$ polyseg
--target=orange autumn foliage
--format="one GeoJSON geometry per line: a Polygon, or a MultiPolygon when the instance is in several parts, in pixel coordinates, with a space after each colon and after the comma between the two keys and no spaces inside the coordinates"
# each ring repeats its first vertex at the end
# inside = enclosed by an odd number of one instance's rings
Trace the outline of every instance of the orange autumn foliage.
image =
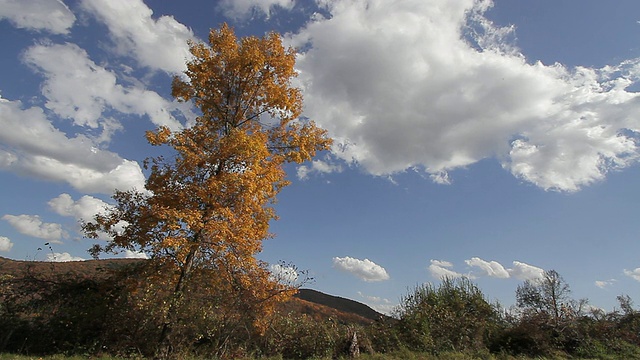
{"type": "Polygon", "coordinates": [[[317,127],[313,122],[300,120],[302,105],[301,91],[290,84],[295,75],[295,50],[283,48],[280,36],[274,32],[263,37],[238,38],[226,24],[219,29],[210,31],[209,44],[191,43],[190,48],[193,58],[188,64],[184,77],[175,77],[172,86],[172,95],[180,101],[192,101],[202,112],[189,126],[179,131],[163,127],[146,133],[149,144],[170,146],[176,154],[170,159],[159,157],[145,161],[145,168],[151,171],[144,190],[117,191],[114,196],[116,205],[108,214],[96,216],[93,221],[83,226],[87,237],[97,238],[101,232],[107,233],[112,240],[104,246],[94,246],[93,252],[129,250],[144,251],[154,263],[163,265],[169,270],[151,280],[162,283],[165,290],[169,287],[171,300],[167,302],[164,324],[168,331],[176,326],[177,316],[173,315],[197,288],[201,297],[212,299],[216,293],[243,299],[242,304],[231,298],[222,299],[220,303],[248,307],[258,328],[264,315],[273,309],[273,303],[266,300],[289,294],[290,289],[272,280],[265,264],[255,258],[264,240],[272,236],[269,232],[269,222],[277,217],[273,208],[278,193],[288,184],[283,167],[286,162],[301,162],[309,160],[318,152],[329,148],[331,141],[324,130],[317,127]]]}

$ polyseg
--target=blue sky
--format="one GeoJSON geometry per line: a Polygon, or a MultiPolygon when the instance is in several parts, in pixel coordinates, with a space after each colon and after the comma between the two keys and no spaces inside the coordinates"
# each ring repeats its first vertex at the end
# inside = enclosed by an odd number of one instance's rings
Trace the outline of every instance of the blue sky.
{"type": "Polygon", "coordinates": [[[569,282],[575,298],[589,298],[591,305],[612,310],[616,295],[624,293],[639,301],[640,261],[640,185],[640,96],[637,92],[640,73],[640,4],[635,0],[598,1],[416,0],[223,0],[219,1],[109,0],[0,0],[0,187],[0,256],[21,260],[85,260],[92,241],[81,237],[78,224],[109,204],[112,191],[143,185],[142,160],[159,152],[144,141],[144,131],[163,124],[178,130],[197,112],[190,104],[179,104],[170,98],[171,77],[182,72],[188,55],[186,41],[206,39],[209,29],[228,21],[240,36],[281,32],[286,43],[299,49],[297,85],[304,91],[306,115],[330,132],[336,147],[306,164],[286,167],[292,184],[281,192],[277,209],[281,219],[271,225],[276,237],[265,242],[260,258],[274,264],[281,260],[307,270],[316,279],[311,288],[360,301],[387,312],[409,288],[424,282],[437,282],[441,276],[468,276],[478,283],[489,299],[512,305],[517,285],[553,268],[569,282]]]}

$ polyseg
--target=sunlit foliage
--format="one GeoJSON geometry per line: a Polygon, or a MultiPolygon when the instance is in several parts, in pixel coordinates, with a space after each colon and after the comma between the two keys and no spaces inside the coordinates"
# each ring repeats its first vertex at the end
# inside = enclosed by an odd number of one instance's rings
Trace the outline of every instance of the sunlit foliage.
{"type": "MultiPolygon", "coordinates": [[[[87,236],[95,238],[102,232],[113,238],[106,246],[94,246],[92,252],[131,250],[147,252],[155,268],[144,291],[150,294],[137,297],[144,303],[160,302],[153,305],[160,309],[162,327],[160,341],[171,347],[172,332],[182,326],[179,313],[193,307],[238,318],[237,326],[243,326],[248,331],[262,332],[265,316],[273,309],[274,300],[291,293],[290,288],[272,280],[266,265],[255,258],[264,240],[270,237],[269,222],[277,217],[272,207],[280,190],[288,184],[283,167],[286,162],[301,162],[311,159],[318,151],[327,150],[332,141],[313,122],[301,120],[302,98],[301,91],[290,84],[294,76],[295,50],[284,48],[278,34],[238,39],[226,24],[219,29],[210,31],[209,44],[193,43],[189,47],[194,58],[187,65],[185,76],[173,78],[172,93],[178,101],[192,101],[202,113],[180,132],[161,127],[146,134],[149,144],[169,146],[175,152],[172,158],[159,157],[147,160],[144,167],[151,172],[143,189],[115,192],[115,208],[105,215],[99,215],[84,227],[87,236]],[[253,328],[249,329],[245,319],[251,319],[253,328]]],[[[193,336],[205,337],[210,328],[193,336]]]]}

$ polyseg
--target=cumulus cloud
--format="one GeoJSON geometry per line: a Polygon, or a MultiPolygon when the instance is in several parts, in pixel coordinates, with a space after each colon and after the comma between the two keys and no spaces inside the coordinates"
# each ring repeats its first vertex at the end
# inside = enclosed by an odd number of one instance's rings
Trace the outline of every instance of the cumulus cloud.
{"type": "Polygon", "coordinates": [[[46,257],[45,261],[52,262],[64,262],[78,261],[82,261],[87,260],[81,257],[72,256],[72,255],[66,252],[62,252],[64,253],[50,253],[46,255],[46,257]]]}
{"type": "Polygon", "coordinates": [[[373,175],[387,175],[413,168],[423,168],[436,182],[449,183],[447,172],[492,157],[498,159],[504,168],[520,178],[548,190],[574,191],[604,178],[608,171],[624,168],[636,162],[640,154],[636,144],[640,130],[640,94],[626,90],[638,79],[638,60],[598,69],[581,67],[570,69],[560,64],[547,65],[526,59],[513,44],[504,43],[513,34],[514,28],[497,28],[482,15],[493,5],[490,0],[450,1],[434,5],[433,1],[413,0],[322,1],[330,16],[317,16],[289,40],[291,44],[305,51],[298,57],[299,83],[305,94],[305,114],[327,129],[335,140],[334,154],[344,160],[358,164],[373,175]]]}
{"type": "Polygon", "coordinates": [[[64,193],[48,202],[49,207],[55,212],[60,215],[73,217],[80,221],[90,221],[97,213],[103,213],[111,207],[110,205],[101,200],[91,196],[85,195],[75,202],[69,194],[64,193]]]}
{"type": "Polygon", "coordinates": [[[127,190],[133,188],[144,189],[145,178],[137,162],[124,159],[109,151],[98,149],[89,137],[81,135],[70,138],[51,124],[41,108],[33,107],[24,110],[20,101],[11,101],[0,98],[0,137],[0,142],[4,148],[0,150],[0,168],[22,174],[55,181],[64,181],[83,192],[112,194],[114,189],[127,190]]]}
{"type": "Polygon", "coordinates": [[[542,278],[544,274],[544,269],[537,267],[521,262],[517,261],[513,261],[513,268],[508,269],[510,276],[514,277],[520,280],[536,280],[542,278]]]}
{"type": "MultiPolygon", "coordinates": [[[[113,206],[97,198],[86,195],[75,201],[69,194],[64,193],[50,200],[48,204],[51,210],[60,215],[74,218],[78,224],[92,221],[96,214],[103,214],[113,209],[113,206]]],[[[147,258],[147,254],[126,250],[125,257],[138,258],[147,258]]],[[[120,233],[130,224],[122,219],[112,228],[120,233]]],[[[107,241],[112,239],[107,233],[99,231],[97,234],[99,239],[107,241]]]]}
{"type": "MultiPolygon", "coordinates": [[[[447,261],[437,260],[432,259],[428,268],[428,270],[433,277],[438,279],[449,278],[458,278],[466,276],[462,274],[452,270],[453,264],[447,261]]],[[[473,277],[467,276],[471,278],[473,277]]]]}
{"type": "Polygon", "coordinates": [[[46,223],[41,220],[39,216],[35,215],[15,215],[6,214],[2,218],[22,234],[34,237],[48,240],[54,243],[61,243],[61,238],[68,238],[69,236],[66,231],[63,230],[61,225],[56,223],[46,223]]]}
{"type": "Polygon", "coordinates": [[[509,272],[499,263],[495,261],[489,262],[476,257],[464,261],[468,266],[475,267],[480,269],[483,275],[491,277],[502,278],[509,278],[510,276],[509,272]]]}
{"type": "Polygon", "coordinates": [[[104,123],[102,114],[110,108],[124,114],[147,115],[154,124],[159,126],[163,125],[173,129],[181,129],[181,125],[170,113],[177,108],[171,103],[155,92],[136,87],[126,87],[117,83],[117,78],[115,74],[96,64],[90,59],[86,51],[74,44],[68,44],[35,45],[26,50],[23,57],[24,61],[35,69],[46,78],[42,86],[42,93],[47,98],[46,107],[62,117],[73,119],[74,124],[91,128],[106,127],[108,132],[114,126],[113,121],[104,123]]]}
{"type": "Polygon", "coordinates": [[[219,5],[220,8],[226,17],[234,19],[246,19],[255,13],[262,14],[269,17],[274,9],[277,7],[291,10],[295,4],[295,0],[222,0],[219,5]]]}
{"type": "Polygon", "coordinates": [[[34,30],[44,30],[56,34],[68,34],[76,19],[74,15],[62,1],[58,0],[0,0],[0,20],[7,19],[16,27],[34,30]]]}
{"type": "Polygon", "coordinates": [[[640,281],[640,268],[635,268],[637,269],[629,270],[625,269],[624,272],[624,274],[638,281],[640,281]]]}
{"type": "Polygon", "coordinates": [[[364,281],[369,282],[374,282],[388,280],[390,277],[384,268],[381,266],[368,259],[362,260],[346,256],[348,257],[333,257],[333,267],[342,271],[350,273],[364,281]]]}
{"type": "Polygon", "coordinates": [[[140,65],[155,69],[159,69],[171,74],[178,74],[186,70],[186,60],[191,58],[187,41],[195,39],[192,30],[175,20],[172,16],[161,16],[155,20],[152,16],[154,12],[140,0],[84,0],[80,3],[84,9],[92,14],[106,25],[117,49],[121,55],[133,55],[140,65]]]}
{"type": "Polygon", "coordinates": [[[11,250],[14,244],[11,242],[9,238],[2,236],[0,236],[0,251],[5,252],[7,252],[11,250]]]}

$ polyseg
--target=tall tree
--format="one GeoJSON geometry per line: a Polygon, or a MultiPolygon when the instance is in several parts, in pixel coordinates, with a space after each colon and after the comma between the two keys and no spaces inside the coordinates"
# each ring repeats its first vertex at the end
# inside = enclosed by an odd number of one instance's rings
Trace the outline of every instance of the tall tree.
{"type": "Polygon", "coordinates": [[[93,246],[93,254],[125,250],[143,251],[150,255],[151,261],[170,269],[171,276],[163,275],[164,286],[171,285],[171,299],[168,303],[160,341],[167,342],[179,318],[176,313],[190,291],[186,291],[190,280],[205,281],[210,292],[234,293],[243,298],[255,298],[257,303],[265,304],[264,298],[287,290],[272,280],[264,263],[254,257],[261,249],[263,240],[270,237],[269,222],[277,218],[273,206],[279,191],[288,184],[283,167],[284,163],[308,161],[319,151],[328,149],[331,143],[326,133],[312,122],[301,119],[302,103],[301,90],[292,86],[291,80],[295,75],[295,49],[285,49],[278,34],[238,39],[231,28],[225,24],[209,33],[209,44],[191,43],[190,49],[193,59],[187,63],[186,76],[173,78],[172,95],[180,101],[192,101],[202,112],[188,127],[175,132],[164,126],[145,134],[151,145],[167,145],[175,151],[173,158],[158,157],[145,161],[145,169],[150,170],[144,191],[115,191],[115,206],[109,213],[96,216],[92,222],[84,225],[86,236],[95,238],[104,231],[113,239],[105,246],[93,246]]]}

